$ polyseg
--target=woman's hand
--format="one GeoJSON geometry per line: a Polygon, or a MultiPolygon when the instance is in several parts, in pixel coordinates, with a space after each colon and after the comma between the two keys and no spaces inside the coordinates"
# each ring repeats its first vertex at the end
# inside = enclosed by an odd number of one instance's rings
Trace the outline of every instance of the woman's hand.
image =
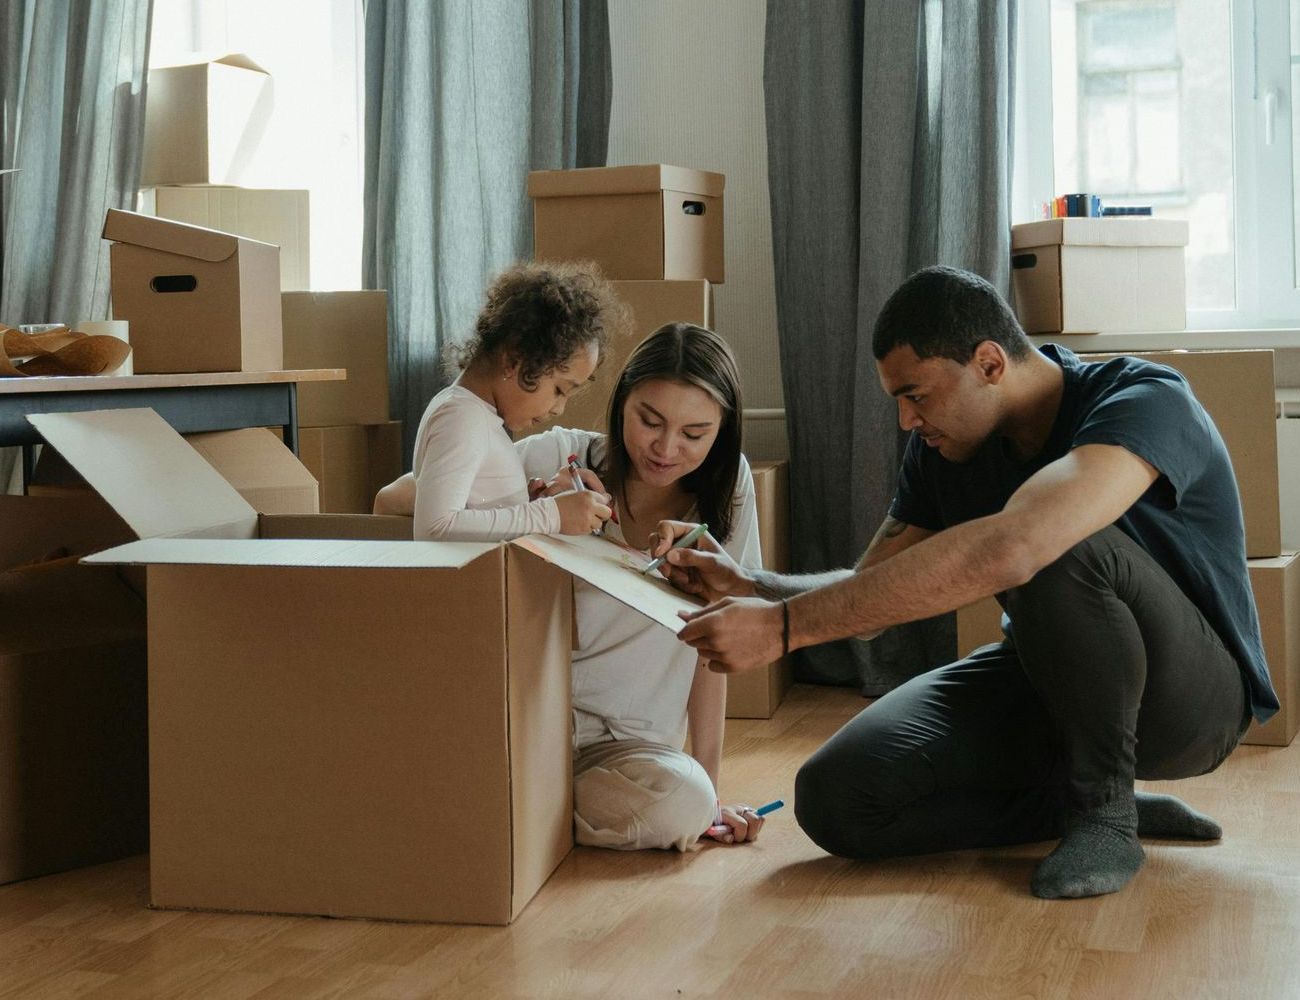
{"type": "Polygon", "coordinates": [[[732,844],[755,841],[764,825],[764,818],[757,815],[753,808],[747,805],[725,805],[720,807],[718,820],[705,834],[710,837],[723,843],[732,844]]]}
{"type": "Polygon", "coordinates": [[[603,492],[585,490],[560,493],[555,498],[560,513],[562,534],[577,535],[599,533],[602,529],[603,523],[610,518],[612,511],[609,503],[611,498],[603,492]]]}
{"type": "Polygon", "coordinates": [[[668,552],[667,561],[660,566],[660,572],[678,589],[713,603],[727,596],[753,596],[756,592],[754,581],[739,564],[734,561],[711,535],[706,533],[692,548],[671,549],[672,542],[693,529],[695,525],[687,522],[673,521],[661,521],[656,532],[651,534],[649,552],[653,558],[668,552]]]}

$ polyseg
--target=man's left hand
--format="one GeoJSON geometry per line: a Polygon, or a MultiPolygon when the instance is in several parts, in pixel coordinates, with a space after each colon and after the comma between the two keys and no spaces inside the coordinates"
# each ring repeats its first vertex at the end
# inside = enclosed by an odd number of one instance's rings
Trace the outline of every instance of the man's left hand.
{"type": "Polygon", "coordinates": [[[755,598],[738,598],[728,597],[696,612],[680,612],[681,616],[687,623],[679,634],[679,638],[694,648],[708,661],[709,668],[717,672],[733,673],[753,669],[775,661],[783,655],[783,613],[781,604],[755,598]]]}

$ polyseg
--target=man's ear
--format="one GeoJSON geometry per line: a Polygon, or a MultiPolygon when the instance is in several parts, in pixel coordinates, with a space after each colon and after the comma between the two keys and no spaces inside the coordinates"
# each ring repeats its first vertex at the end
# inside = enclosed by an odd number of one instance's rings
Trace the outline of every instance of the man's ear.
{"type": "Polygon", "coordinates": [[[993,340],[984,340],[976,346],[971,362],[988,384],[998,384],[1006,374],[1009,363],[1009,358],[1003,347],[993,340]]]}

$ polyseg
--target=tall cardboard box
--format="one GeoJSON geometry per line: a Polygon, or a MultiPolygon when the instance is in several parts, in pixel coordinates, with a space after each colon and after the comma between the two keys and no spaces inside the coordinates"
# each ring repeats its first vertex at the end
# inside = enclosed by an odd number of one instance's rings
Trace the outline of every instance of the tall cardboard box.
{"type": "MultiPolygon", "coordinates": [[[[1229,454],[1237,482],[1245,524],[1247,557],[1276,557],[1282,550],[1276,405],[1274,399],[1274,362],[1272,350],[1218,351],[1176,351],[1141,353],[1133,356],[1171,367],[1185,376],[1195,396],[1201,402],[1219,430],[1229,454]]],[[[1083,354],[1083,361],[1103,360],[1117,356],[1113,354],[1083,354]]]]}
{"type": "Polygon", "coordinates": [[[0,884],[110,860],[147,851],[147,774],[145,617],[143,601],[110,568],[78,566],[72,557],[130,540],[130,529],[95,495],[66,498],[0,496],[0,703],[0,884]]]}
{"type": "Polygon", "coordinates": [[[1062,218],[1012,226],[1012,279],[1015,310],[1021,324],[1029,334],[1183,330],[1186,326],[1186,288],[1184,249],[1188,241],[1188,225],[1185,221],[1147,218],[1062,218]]]}
{"type": "Polygon", "coordinates": [[[141,186],[173,184],[239,184],[267,126],[272,108],[268,72],[244,54],[232,53],[213,59],[197,56],[193,61],[153,67],[149,71],[141,186]]]}
{"type": "Polygon", "coordinates": [[[140,192],[141,213],[221,231],[280,247],[280,290],[310,289],[310,212],[308,191],[296,189],[256,189],[211,185],[147,187],[140,192]]]}
{"type": "Polygon", "coordinates": [[[301,428],[299,436],[299,456],[303,464],[320,485],[320,509],[322,513],[362,514],[371,512],[376,492],[401,475],[401,421],[390,421],[383,424],[301,428]]]}
{"type": "Polygon", "coordinates": [[[147,409],[31,415],[27,418],[114,507],[141,540],[87,558],[91,564],[148,564],[151,896],[154,906],[501,924],[512,921],[572,847],[570,662],[573,572],[668,627],[680,627],[679,610],[697,605],[622,565],[620,549],[601,539],[530,536],[505,544],[411,542],[409,519],[326,515],[260,516],[155,414],[147,409]]]}
{"type": "MultiPolygon", "coordinates": [[[[752,469],[754,478],[763,568],[781,573],[788,572],[790,566],[788,462],[754,462],[752,469]]],[[[791,658],[786,656],[766,667],[728,676],[726,714],[730,718],[770,718],[780,704],[792,683],[793,675],[791,658]]]]}
{"type": "Polygon", "coordinates": [[[713,321],[713,297],[711,284],[703,280],[680,280],[676,281],[612,281],[616,294],[630,308],[632,319],[628,333],[607,345],[605,358],[592,381],[573,397],[560,417],[537,425],[530,433],[539,433],[555,426],[606,431],[609,401],[622,369],[634,349],[653,332],[667,323],[684,322],[711,329],[713,321]]]}
{"type": "Polygon", "coordinates": [[[1275,716],[1263,725],[1253,721],[1243,739],[1243,743],[1279,746],[1290,745],[1300,727],[1300,554],[1286,552],[1277,558],[1249,560],[1250,580],[1260,618],[1263,642],[1271,679],[1281,705],[1275,716]]]}
{"type": "Polygon", "coordinates": [[[253,240],[141,214],[108,209],[102,236],[113,243],[110,253],[113,317],[129,321],[135,373],[250,371],[279,370],[284,367],[279,278],[279,248],[253,240]]]}
{"type": "Polygon", "coordinates": [[[346,381],[329,383],[302,383],[298,388],[299,425],[304,427],[386,423],[389,419],[387,308],[386,291],[286,292],[281,296],[284,334],[284,363],[288,369],[346,368],[346,381]]]}
{"type": "Polygon", "coordinates": [[[595,260],[608,278],[624,280],[705,279],[717,285],[725,281],[723,209],[724,176],[719,173],[661,164],[531,172],[528,181],[528,194],[534,201],[535,257],[540,260],[595,260]]]}

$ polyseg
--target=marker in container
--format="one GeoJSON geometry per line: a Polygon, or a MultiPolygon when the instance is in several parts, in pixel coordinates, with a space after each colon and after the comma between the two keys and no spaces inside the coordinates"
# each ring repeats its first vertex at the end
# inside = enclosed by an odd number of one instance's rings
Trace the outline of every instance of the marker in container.
{"type": "MultiPolygon", "coordinates": [[[[784,800],[777,799],[761,806],[754,810],[756,816],[763,817],[785,806],[784,800]]],[[[717,823],[709,827],[706,833],[711,836],[725,836],[731,832],[731,827],[724,823],[717,823]]]]}
{"type": "MultiPolygon", "coordinates": [[[[708,524],[698,524],[688,532],[673,543],[670,549],[678,549],[688,547],[693,544],[708,531],[708,524]]],[[[665,563],[667,558],[667,553],[651,561],[646,567],[641,570],[642,574],[649,574],[665,563]]]]}

